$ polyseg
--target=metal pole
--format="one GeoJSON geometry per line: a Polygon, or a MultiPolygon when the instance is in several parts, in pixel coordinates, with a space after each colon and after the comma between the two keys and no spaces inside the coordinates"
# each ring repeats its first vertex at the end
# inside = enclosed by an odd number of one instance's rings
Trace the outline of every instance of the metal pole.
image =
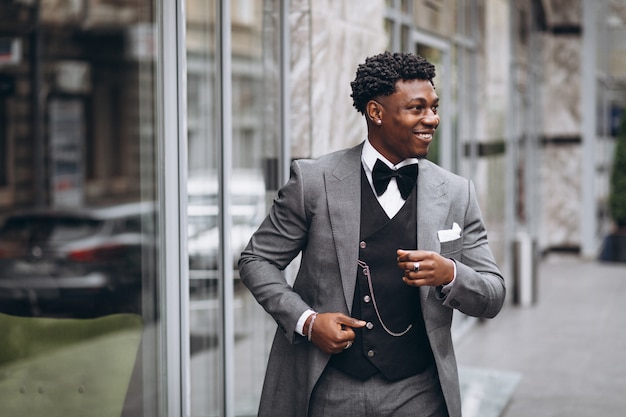
{"type": "Polygon", "coordinates": [[[160,209],[159,220],[161,233],[159,246],[163,249],[159,261],[159,289],[161,293],[159,308],[163,313],[163,323],[159,329],[160,345],[163,350],[160,354],[164,362],[165,381],[159,381],[166,393],[161,397],[160,412],[169,417],[185,416],[188,391],[187,370],[183,370],[188,352],[188,342],[182,340],[189,337],[185,318],[180,313],[189,306],[182,304],[183,291],[188,291],[185,283],[188,275],[184,255],[187,228],[180,227],[184,224],[186,205],[181,197],[186,191],[183,184],[185,176],[180,173],[186,169],[185,159],[181,155],[185,148],[181,148],[181,142],[186,141],[185,124],[180,121],[185,117],[184,94],[181,70],[185,69],[181,60],[181,46],[184,50],[184,25],[180,25],[184,16],[178,2],[163,1],[158,3],[160,8],[159,13],[158,45],[159,57],[157,68],[158,104],[157,109],[158,131],[157,146],[158,166],[163,169],[157,169],[160,209]]]}
{"type": "Polygon", "coordinates": [[[219,340],[219,351],[222,358],[222,380],[223,392],[222,415],[226,417],[233,417],[235,412],[234,407],[234,321],[233,256],[230,235],[232,221],[230,214],[230,184],[232,164],[232,134],[233,130],[232,109],[232,68],[231,9],[230,1],[218,1],[217,6],[218,26],[217,30],[218,42],[218,85],[220,109],[218,143],[219,152],[218,167],[219,188],[218,192],[220,253],[222,278],[219,284],[221,312],[221,336],[219,340]]]}
{"type": "Polygon", "coordinates": [[[595,257],[597,249],[597,225],[595,188],[596,170],[595,148],[596,132],[596,97],[597,91],[596,68],[597,53],[596,49],[597,41],[597,2],[593,0],[583,0],[583,33],[581,59],[582,78],[581,87],[582,137],[581,162],[582,167],[581,188],[581,207],[580,220],[581,242],[581,255],[586,258],[595,257]]]}
{"type": "Polygon", "coordinates": [[[289,81],[290,67],[290,49],[289,0],[281,0],[280,4],[281,8],[280,13],[280,34],[281,49],[280,54],[281,59],[280,84],[280,92],[281,96],[280,107],[281,133],[280,137],[281,145],[280,165],[282,169],[279,174],[279,187],[287,182],[289,175],[291,155],[290,124],[290,85],[289,81]]]}
{"type": "Polygon", "coordinates": [[[507,106],[505,134],[506,151],[505,156],[505,191],[507,195],[505,202],[505,240],[508,250],[505,251],[505,264],[508,271],[507,276],[516,277],[516,243],[517,221],[516,210],[518,199],[516,174],[517,164],[517,135],[518,101],[515,76],[516,72],[515,50],[516,34],[516,11],[515,0],[508,0],[509,38],[507,55],[509,72],[507,82],[507,95],[508,99],[507,106]]]}

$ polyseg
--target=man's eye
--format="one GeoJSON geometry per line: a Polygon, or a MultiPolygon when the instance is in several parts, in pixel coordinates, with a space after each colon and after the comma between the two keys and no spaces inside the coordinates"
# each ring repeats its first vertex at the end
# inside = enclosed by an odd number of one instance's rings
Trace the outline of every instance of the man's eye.
{"type": "Polygon", "coordinates": [[[434,114],[437,114],[438,112],[438,106],[434,106],[433,108],[432,106],[432,110],[434,114]]]}

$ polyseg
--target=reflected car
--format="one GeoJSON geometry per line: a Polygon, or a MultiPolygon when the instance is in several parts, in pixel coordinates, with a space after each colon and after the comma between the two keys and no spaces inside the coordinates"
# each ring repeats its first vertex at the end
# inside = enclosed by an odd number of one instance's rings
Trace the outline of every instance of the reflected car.
{"type": "MultiPolygon", "coordinates": [[[[188,235],[187,247],[189,259],[190,297],[190,330],[192,338],[196,337],[213,339],[217,337],[220,320],[219,285],[223,276],[223,267],[220,258],[220,228],[218,222],[217,178],[213,174],[202,173],[189,176],[188,185],[188,215],[187,219],[188,235]]],[[[247,302],[247,291],[239,279],[237,264],[241,252],[265,215],[265,184],[261,173],[254,171],[235,171],[230,181],[230,212],[231,224],[227,238],[230,242],[232,258],[232,263],[227,267],[232,268],[234,300],[233,308],[236,322],[241,322],[244,318],[247,302]]]]}
{"type": "Polygon", "coordinates": [[[142,274],[148,273],[155,261],[146,257],[155,255],[154,220],[155,208],[152,202],[123,204],[104,208],[86,209],[45,209],[22,212],[8,216],[0,228],[0,311],[24,315],[95,316],[116,312],[139,310],[142,274]]]}
{"type": "MultiPolygon", "coordinates": [[[[198,224],[215,224],[211,227],[198,227],[192,232],[192,227],[187,228],[189,232],[188,239],[189,267],[191,271],[198,270],[217,270],[219,265],[219,253],[220,241],[219,230],[216,219],[212,216],[207,216],[203,221],[199,220],[191,220],[195,217],[191,214],[193,210],[190,207],[189,221],[198,224]]],[[[240,254],[247,244],[250,238],[258,226],[248,216],[237,216],[233,218],[229,236],[233,256],[232,265],[233,270],[237,268],[238,260],[240,254]]]]}

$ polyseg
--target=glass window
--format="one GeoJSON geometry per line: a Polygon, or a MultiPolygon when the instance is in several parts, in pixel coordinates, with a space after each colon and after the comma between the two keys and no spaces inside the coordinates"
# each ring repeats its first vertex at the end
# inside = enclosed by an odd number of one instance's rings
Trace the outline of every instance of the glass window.
{"type": "Polygon", "coordinates": [[[406,25],[401,25],[400,46],[400,50],[403,51],[408,51],[410,48],[410,33],[411,29],[410,26],[406,25]]]}
{"type": "Polygon", "coordinates": [[[190,275],[191,399],[191,416],[221,415],[225,407],[234,406],[234,415],[254,415],[257,411],[270,337],[275,326],[239,280],[237,262],[241,252],[267,212],[267,202],[273,198],[278,186],[276,174],[281,146],[280,83],[280,1],[240,0],[230,3],[230,22],[218,22],[216,1],[187,0],[188,122],[189,175],[188,182],[188,244],[190,275]],[[222,23],[232,32],[225,50],[219,50],[216,41],[216,29],[222,23]],[[231,73],[224,75],[224,83],[218,88],[218,63],[226,61],[232,69],[231,73]],[[234,328],[224,333],[222,326],[225,316],[234,317],[234,328]],[[233,300],[227,300],[220,289],[220,285],[232,285],[233,300]],[[225,369],[224,354],[232,356],[233,369],[225,369]],[[231,124],[221,123],[220,114],[229,113],[231,124]],[[234,346],[234,351],[223,353],[224,345],[234,346]],[[224,255],[233,259],[224,265],[221,260],[224,255]],[[237,398],[233,405],[225,404],[229,397],[237,398]],[[228,190],[220,189],[224,175],[228,190]],[[232,109],[224,108],[224,103],[232,103],[232,109]],[[233,341],[223,339],[229,334],[233,335],[233,341]],[[222,247],[222,242],[229,242],[231,247],[222,247]]]}
{"type": "Polygon", "coordinates": [[[411,13],[413,4],[412,4],[411,0],[401,0],[401,7],[402,13],[406,14],[410,14],[411,13]]]}
{"type": "MultiPolygon", "coordinates": [[[[138,0],[131,2],[86,0],[69,2],[51,1],[0,2],[0,230],[0,311],[4,323],[15,323],[22,331],[42,323],[72,327],[79,322],[97,332],[98,322],[112,325],[103,337],[89,341],[94,350],[82,360],[78,353],[73,364],[87,377],[81,389],[105,400],[103,406],[112,407],[124,416],[154,416],[158,415],[159,374],[157,361],[159,347],[155,338],[148,337],[147,329],[155,329],[159,286],[157,262],[158,249],[155,158],[157,146],[155,67],[158,59],[155,46],[156,11],[153,0],[138,0]],[[120,370],[120,378],[105,387],[97,385],[108,376],[101,370],[89,377],[95,362],[120,370]],[[133,322],[132,331],[116,319],[109,319],[114,315],[133,322]],[[129,338],[120,342],[122,327],[129,338]],[[122,356],[106,356],[114,350],[122,356]]],[[[24,351],[40,351],[37,360],[52,360],[84,349],[77,339],[63,341],[63,348],[52,350],[48,347],[73,333],[69,330],[50,337],[44,332],[24,346],[24,351]]],[[[49,414],[77,415],[85,410],[71,410],[72,404],[46,403],[49,414]]],[[[50,383],[63,390],[58,381],[73,374],[69,368],[50,383]]],[[[7,375],[6,366],[19,366],[0,357],[0,374],[7,375]]],[[[35,374],[24,371],[25,385],[38,383],[35,374]]]]}
{"type": "Polygon", "coordinates": [[[394,23],[395,25],[394,20],[389,19],[385,19],[384,24],[385,28],[385,32],[387,36],[387,45],[386,49],[389,50],[394,50],[393,44],[394,23]]]}
{"type": "Polygon", "coordinates": [[[223,361],[221,321],[223,304],[220,298],[220,280],[223,276],[223,268],[221,264],[220,235],[222,228],[220,224],[221,209],[219,195],[220,139],[218,115],[220,111],[220,89],[217,83],[219,59],[217,47],[217,28],[222,23],[218,21],[216,1],[186,0],[187,109],[188,151],[187,213],[187,248],[189,259],[189,272],[190,378],[191,416],[219,416],[223,407],[223,361]]]}
{"type": "MultiPolygon", "coordinates": [[[[233,262],[237,261],[241,252],[267,212],[267,203],[272,201],[279,185],[275,170],[278,165],[281,141],[280,90],[280,0],[239,0],[238,5],[248,11],[245,16],[253,16],[244,26],[234,15],[232,23],[233,43],[232,47],[233,77],[233,175],[231,183],[231,197],[233,262]]],[[[275,329],[275,324],[240,283],[236,271],[234,296],[235,352],[235,414],[239,416],[256,415],[265,369],[267,351],[275,329]]]]}
{"type": "MultiPolygon", "coordinates": [[[[446,86],[447,80],[442,80],[442,75],[444,70],[443,66],[442,51],[434,47],[421,43],[417,43],[415,46],[415,53],[422,56],[434,65],[435,65],[437,75],[434,81],[436,85],[437,94],[441,100],[443,97],[442,90],[451,87],[447,85],[446,86]]],[[[438,129],[435,134],[435,138],[429,148],[428,159],[436,163],[441,163],[441,129],[438,129]]],[[[452,128],[447,126],[444,128],[452,128]]]]}

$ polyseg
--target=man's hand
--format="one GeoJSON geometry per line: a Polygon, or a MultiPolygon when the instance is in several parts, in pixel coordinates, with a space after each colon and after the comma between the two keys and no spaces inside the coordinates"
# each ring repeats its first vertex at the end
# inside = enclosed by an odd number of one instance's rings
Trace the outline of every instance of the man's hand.
{"type": "Polygon", "coordinates": [[[341,313],[318,313],[314,321],[312,320],[313,315],[308,317],[303,328],[308,333],[310,329],[311,342],[324,352],[330,354],[340,353],[344,349],[351,345],[355,337],[354,328],[364,327],[367,322],[349,317],[341,313]],[[313,321],[313,326],[311,330],[310,327],[313,321]]]}
{"type": "Polygon", "coordinates": [[[436,252],[419,250],[405,251],[407,250],[397,250],[398,267],[405,271],[403,281],[409,285],[418,287],[421,286],[436,286],[445,285],[451,282],[454,278],[454,261],[443,257],[436,252]],[[416,262],[420,268],[415,271],[416,262]]]}

